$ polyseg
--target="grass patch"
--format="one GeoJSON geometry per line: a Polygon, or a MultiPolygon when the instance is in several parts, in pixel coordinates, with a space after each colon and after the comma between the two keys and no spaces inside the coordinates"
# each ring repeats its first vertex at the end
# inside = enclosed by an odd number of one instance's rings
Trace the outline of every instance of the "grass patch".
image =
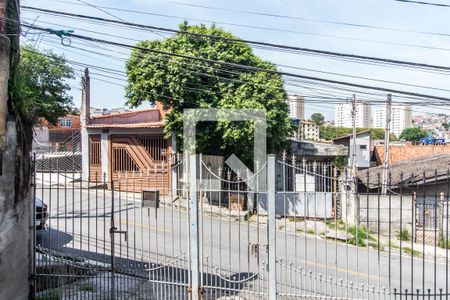
{"type": "Polygon", "coordinates": [[[380,243],[379,245],[378,242],[374,241],[370,241],[372,242],[369,242],[369,246],[374,249],[377,250],[383,251],[385,250],[383,245],[380,243]]]}
{"type": "Polygon", "coordinates": [[[94,292],[95,291],[95,287],[91,284],[83,284],[79,285],[79,290],[82,291],[94,292]]]}
{"type": "Polygon", "coordinates": [[[328,219],[326,222],[327,226],[333,229],[337,228],[339,230],[345,230],[345,224],[342,220],[338,219],[336,223],[334,219],[328,219]]]}
{"type": "Polygon", "coordinates": [[[369,230],[364,226],[359,226],[357,227],[354,225],[347,227],[347,231],[354,236],[358,235],[358,238],[362,238],[367,239],[371,241],[376,241],[376,240],[373,236],[371,231],[369,230]]]}
{"type": "Polygon", "coordinates": [[[305,230],[305,228],[297,228],[296,231],[299,232],[305,232],[308,234],[315,234],[315,231],[314,230],[310,228],[306,229],[306,232],[305,230]]]}
{"type": "Polygon", "coordinates": [[[393,249],[400,250],[400,249],[405,253],[406,253],[415,257],[421,257],[421,252],[416,250],[411,249],[410,247],[404,246],[401,249],[399,245],[396,245],[391,243],[390,242],[389,247],[393,249]]]}
{"type": "Polygon", "coordinates": [[[37,296],[35,299],[38,300],[61,300],[61,291],[58,289],[54,289],[56,290],[47,290],[44,295],[37,296]]]}
{"type": "Polygon", "coordinates": [[[390,243],[389,246],[389,247],[393,249],[400,250],[400,246],[390,243]]]}
{"type": "Polygon", "coordinates": [[[449,249],[450,249],[450,239],[446,240],[445,239],[444,237],[440,237],[439,242],[438,240],[438,245],[440,248],[449,249]]]}
{"type": "Polygon", "coordinates": [[[409,231],[407,229],[404,229],[400,230],[397,234],[397,238],[402,241],[410,241],[411,239],[411,237],[409,231]]]}
{"type": "Polygon", "coordinates": [[[411,255],[415,257],[419,257],[421,256],[421,252],[417,251],[418,250],[414,250],[408,247],[402,247],[403,251],[404,252],[411,255]]]}
{"type": "Polygon", "coordinates": [[[301,222],[305,220],[305,218],[303,217],[289,216],[288,219],[290,222],[301,222]]]}
{"type": "Polygon", "coordinates": [[[365,243],[368,241],[376,241],[376,239],[372,236],[370,232],[366,227],[362,226],[358,226],[352,225],[347,228],[348,233],[349,233],[353,236],[348,241],[350,244],[362,247],[364,247],[368,244],[365,243]]]}

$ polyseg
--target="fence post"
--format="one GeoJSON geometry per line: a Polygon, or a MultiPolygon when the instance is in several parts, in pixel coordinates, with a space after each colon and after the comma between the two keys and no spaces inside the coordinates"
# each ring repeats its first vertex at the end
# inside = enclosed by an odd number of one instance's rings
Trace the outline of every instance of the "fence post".
{"type": "Polygon", "coordinates": [[[268,231],[269,257],[268,261],[269,273],[269,284],[268,288],[269,294],[269,300],[276,300],[277,296],[276,275],[276,215],[275,217],[276,212],[275,208],[276,204],[276,200],[275,169],[275,155],[269,155],[267,165],[267,192],[268,194],[267,199],[268,221],[268,231]]]}
{"type": "Polygon", "coordinates": [[[200,272],[199,267],[199,238],[198,215],[197,183],[197,156],[193,154],[189,156],[188,170],[189,182],[189,209],[190,219],[191,223],[189,228],[190,232],[190,251],[191,279],[191,299],[196,300],[200,299],[199,290],[200,286],[199,281],[199,276],[200,272]]]}
{"type": "Polygon", "coordinates": [[[442,192],[440,193],[439,210],[439,232],[438,239],[439,239],[443,238],[445,242],[446,241],[448,240],[448,237],[445,237],[444,234],[444,208],[445,204],[444,200],[444,192],[442,192]]]}

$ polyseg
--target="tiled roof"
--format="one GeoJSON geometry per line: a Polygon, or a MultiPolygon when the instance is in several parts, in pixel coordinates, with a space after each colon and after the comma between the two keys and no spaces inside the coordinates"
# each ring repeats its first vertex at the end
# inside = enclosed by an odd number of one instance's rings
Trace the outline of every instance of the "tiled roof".
{"type": "MultiPolygon", "coordinates": [[[[389,146],[389,163],[394,163],[406,160],[413,159],[425,156],[429,156],[437,154],[441,154],[450,153],[450,145],[448,144],[446,145],[393,145],[389,146]]],[[[374,151],[374,153],[379,164],[383,163],[384,159],[384,145],[376,145],[374,151]]]]}
{"type": "Polygon", "coordinates": [[[89,128],[93,128],[91,129],[98,128],[160,128],[164,127],[164,126],[163,122],[141,122],[143,123],[139,123],[119,124],[92,124],[85,127],[89,128]]]}

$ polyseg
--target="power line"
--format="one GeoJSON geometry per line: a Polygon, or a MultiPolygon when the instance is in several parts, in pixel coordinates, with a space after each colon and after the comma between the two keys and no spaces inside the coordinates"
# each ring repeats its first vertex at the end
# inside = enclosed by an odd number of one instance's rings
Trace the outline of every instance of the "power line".
{"type": "MultiPolygon", "coordinates": [[[[68,35],[71,37],[77,38],[94,42],[117,46],[148,52],[159,53],[157,54],[165,55],[214,64],[218,64],[222,66],[233,67],[243,70],[249,71],[262,72],[290,77],[305,79],[316,81],[353,87],[380,91],[390,93],[395,93],[423,98],[446,101],[450,101],[450,98],[424,94],[379,87],[365,85],[328,79],[291,73],[282,71],[272,70],[229,62],[219,61],[211,59],[202,58],[181,54],[135,46],[120,43],[96,38],[69,33],[68,35]]],[[[26,27],[42,30],[48,32],[48,29],[35,26],[23,25],[26,27]]]]}
{"type": "MultiPolygon", "coordinates": [[[[94,5],[90,3],[86,2],[82,0],[75,0],[87,6],[93,7],[94,8],[104,13],[121,21],[125,21],[125,20],[115,15],[110,13],[102,8],[96,5],[94,5]]],[[[164,36],[157,32],[152,32],[155,34],[159,36],[164,38],[164,36]]]]}
{"type": "Polygon", "coordinates": [[[351,58],[349,59],[369,61],[380,63],[391,64],[410,67],[440,70],[441,71],[450,71],[450,66],[433,65],[421,63],[383,58],[344,53],[299,47],[272,43],[249,40],[232,38],[226,38],[226,37],[197,33],[154,26],[114,20],[91,16],[70,13],[25,6],[20,6],[23,8],[36,11],[52,13],[58,15],[62,15],[80,18],[130,26],[133,27],[150,29],[178,34],[185,34],[197,37],[214,39],[237,43],[247,43],[253,45],[265,46],[278,49],[293,50],[300,52],[310,53],[332,57],[351,58]]]}
{"type": "MultiPolygon", "coordinates": [[[[236,13],[255,15],[277,18],[285,19],[289,19],[301,21],[312,22],[345,26],[360,28],[364,28],[371,29],[391,31],[398,32],[403,32],[421,34],[428,35],[445,36],[450,37],[450,33],[445,33],[422,31],[413,30],[401,28],[389,27],[354,23],[348,22],[332,21],[320,19],[308,18],[269,13],[250,11],[232,9],[217,7],[188,3],[184,3],[168,1],[167,3],[184,6],[190,7],[201,8],[211,10],[226,11],[236,13]]],[[[127,9],[108,6],[102,6],[98,5],[98,7],[105,9],[119,11],[135,13],[139,13],[151,15],[158,15],[170,17],[168,15],[147,12],[143,12],[127,9]]],[[[66,3],[76,5],[80,5],[79,3],[75,3],[70,1],[60,0],[52,0],[55,2],[66,3]]],[[[202,21],[202,19],[187,18],[187,19],[202,21]]],[[[218,24],[220,23],[216,22],[218,24]]]]}
{"type": "MultiPolygon", "coordinates": [[[[222,78],[226,80],[230,80],[229,78],[225,78],[215,75],[208,74],[197,72],[195,72],[201,75],[203,75],[215,77],[222,78]]],[[[329,99],[333,98],[335,99],[339,99],[337,98],[331,94],[329,95],[332,96],[327,98],[329,99]]],[[[103,56],[105,56],[105,54],[101,53],[95,53],[95,54],[103,56]]],[[[240,74],[238,73],[229,71],[225,71],[225,72],[229,73],[240,74]]],[[[168,60],[170,58],[160,57],[157,59],[166,59],[168,60]]],[[[244,82],[241,80],[231,79],[234,81],[244,82]]],[[[304,88],[309,89],[309,88],[302,85],[301,88],[304,88]]],[[[354,92],[354,90],[348,90],[346,91],[353,92],[354,92]]],[[[253,85],[254,84],[250,82],[246,82],[244,83],[249,83],[253,85]]],[[[120,58],[121,61],[123,61],[123,58],[120,58]]],[[[336,89],[336,87],[331,87],[334,89],[336,89]]],[[[317,90],[317,88],[312,88],[315,90],[317,90]]],[[[95,44],[92,44],[92,46],[95,46],[95,44]]],[[[333,93],[336,93],[334,90],[333,93]]],[[[177,63],[180,61],[176,61],[177,63]]],[[[221,70],[222,72],[225,70],[221,70]]],[[[365,93],[367,92],[363,92],[361,93],[365,93]]],[[[103,49],[105,48],[100,48],[103,49]]],[[[380,103],[382,102],[377,102],[380,103]]]]}
{"type": "MultiPolygon", "coordinates": [[[[340,76],[371,81],[400,85],[424,89],[435,90],[439,91],[450,92],[450,90],[441,88],[412,84],[395,81],[384,80],[382,79],[371,78],[360,76],[324,71],[307,68],[297,67],[288,65],[280,64],[274,64],[280,67],[311,72],[336,76],[340,76]]],[[[108,36],[137,42],[139,40],[127,37],[117,35],[113,35],[104,33],[97,31],[90,30],[79,28],[77,30],[91,33],[102,34],[108,36]]],[[[41,23],[55,25],[60,26],[64,26],[57,23],[42,21],[38,21],[41,23]]],[[[124,55],[128,55],[129,54],[120,53],[124,55]]],[[[83,49],[84,52],[88,50],[83,49]]]]}
{"type": "Polygon", "coordinates": [[[448,4],[434,3],[422,1],[404,0],[393,0],[399,2],[408,3],[424,5],[440,7],[446,7],[446,8],[450,7],[450,5],[448,4]]]}
{"type": "MultiPolygon", "coordinates": [[[[100,9],[102,11],[107,13],[106,9],[107,10],[121,11],[128,12],[136,14],[156,16],[168,18],[173,18],[177,19],[194,21],[203,22],[207,22],[213,24],[225,25],[238,27],[279,32],[291,33],[296,34],[313,36],[318,37],[324,37],[348,40],[391,45],[398,46],[411,47],[423,49],[446,51],[450,51],[450,48],[435,47],[422,45],[396,42],[379,40],[375,40],[363,38],[356,38],[354,37],[325,34],[309,32],[293,30],[277,28],[260,26],[255,25],[241,24],[229,22],[224,22],[198,18],[190,18],[165,14],[157,13],[153,13],[149,12],[118,8],[106,6],[94,6],[91,4],[87,3],[83,5],[94,7],[100,9]]],[[[63,3],[69,3],[75,5],[82,5],[82,4],[65,1],[63,3]]],[[[76,0],[82,2],[80,3],[85,3],[84,1],[76,0]]],[[[125,20],[118,18],[122,21],[125,20]]],[[[156,33],[163,37],[163,36],[158,33],[156,33]]]]}
{"type": "Polygon", "coordinates": [[[444,33],[421,31],[417,31],[405,29],[389,27],[385,27],[372,25],[351,23],[349,22],[331,21],[318,19],[298,17],[271,13],[257,12],[245,10],[241,10],[218,7],[188,3],[179,2],[173,1],[166,1],[169,3],[182,6],[200,8],[212,10],[225,11],[236,13],[246,14],[277,18],[286,19],[314,22],[325,23],[336,25],[340,25],[354,27],[373,29],[377,29],[391,31],[396,31],[403,32],[416,33],[428,35],[450,36],[450,33],[444,33]]]}
{"type": "MultiPolygon", "coordinates": [[[[318,103],[323,104],[324,100],[336,100],[332,102],[328,101],[326,103],[333,104],[338,104],[344,102],[347,97],[347,95],[341,98],[333,97],[319,97],[314,95],[310,97],[306,94],[302,92],[302,96],[308,97],[303,101],[311,106],[323,107],[332,109],[334,107],[323,105],[316,104],[318,103]]],[[[193,92],[204,92],[217,93],[222,94],[218,91],[215,91],[203,88],[184,87],[181,89],[193,92]]],[[[91,74],[108,78],[106,79],[118,80],[122,82],[126,82],[126,79],[112,76],[110,74],[106,75],[98,73],[91,72],[91,74]]],[[[72,64],[77,64],[80,66],[86,67],[86,66],[98,69],[105,71],[102,69],[108,69],[102,67],[90,65],[78,62],[68,61],[72,64]]],[[[384,103],[384,101],[380,101],[376,102],[365,97],[361,102],[371,105],[384,103]]],[[[100,78],[93,77],[94,79],[111,84],[122,87],[123,83],[120,84],[112,81],[100,78]]],[[[415,112],[426,113],[436,115],[438,114],[427,111],[420,111],[412,110],[415,112]]],[[[37,52],[26,49],[26,50],[34,53],[40,55],[46,56],[47,55],[37,52]]],[[[160,94],[156,94],[160,97],[170,98],[177,99],[176,97],[168,97],[160,94]]],[[[83,70],[79,70],[80,74],[83,74],[83,70]]],[[[395,102],[400,104],[402,102],[395,102]]],[[[408,102],[403,104],[409,104],[408,102]]],[[[254,84],[249,82],[247,83],[254,84]]],[[[207,85],[205,86],[212,87],[207,85]]],[[[225,79],[229,78],[222,78],[225,79]]],[[[116,70],[110,69],[116,71],[116,70]]]]}
{"type": "MultiPolygon", "coordinates": [[[[316,87],[317,83],[306,80],[294,79],[288,79],[284,81],[289,86],[299,87],[303,89],[310,90],[326,95],[323,99],[339,99],[335,96],[338,92],[336,90],[349,92],[342,97],[347,97],[348,93],[352,93],[356,92],[360,94],[372,94],[365,91],[356,91],[352,89],[347,89],[330,85],[329,86],[332,90],[326,92],[321,92],[322,89],[316,87]],[[291,80],[302,82],[302,85],[297,85],[292,83],[291,80]]],[[[238,75],[242,74],[242,73],[210,67],[202,65],[198,66],[194,66],[181,61],[174,61],[172,62],[183,64],[183,68],[190,70],[193,73],[202,76],[207,76],[216,79],[220,79],[228,81],[250,84],[253,86],[266,86],[264,85],[258,84],[245,80],[239,80],[241,79],[223,77],[216,74],[211,74],[202,72],[198,72],[198,67],[204,67],[216,71],[238,75]],[[195,70],[189,69],[189,66],[197,67],[195,70]]],[[[122,61],[125,59],[119,58],[102,53],[77,47],[71,46],[71,47],[92,53],[103,57],[106,56],[122,61]]],[[[418,105],[431,104],[430,99],[424,99],[427,101],[413,102],[409,101],[403,103],[418,105]]],[[[376,103],[380,104],[384,103],[385,94],[373,94],[384,98],[381,100],[371,100],[372,105],[376,103]]],[[[170,57],[162,57],[152,56],[155,58],[170,61],[170,57]]],[[[432,102],[436,105],[440,104],[445,105],[447,104],[443,102],[442,103],[432,102]]],[[[403,98],[409,98],[416,99],[413,97],[407,96],[403,96],[403,98]]],[[[92,44],[92,48],[99,47],[98,45],[92,44]]],[[[322,86],[327,86],[328,84],[321,83],[322,86]]],[[[309,96],[303,92],[301,94],[305,96],[309,96]]],[[[366,100],[371,99],[366,96],[365,97],[366,100]]],[[[292,92],[292,90],[287,90],[287,92],[292,92]]],[[[100,49],[105,50],[101,46],[100,49]]],[[[400,104],[402,102],[396,101],[400,104]]],[[[293,92],[297,94],[297,91],[293,92]]]]}

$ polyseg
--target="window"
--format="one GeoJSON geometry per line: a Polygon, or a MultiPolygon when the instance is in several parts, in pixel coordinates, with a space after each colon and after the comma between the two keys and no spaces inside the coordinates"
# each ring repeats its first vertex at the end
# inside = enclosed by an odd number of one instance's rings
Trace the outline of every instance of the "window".
{"type": "Polygon", "coordinates": [[[66,118],[62,118],[60,121],[60,125],[61,127],[70,128],[72,127],[71,119],[66,118]]]}
{"type": "Polygon", "coordinates": [[[360,150],[366,150],[367,149],[367,145],[359,145],[360,150]]]}

